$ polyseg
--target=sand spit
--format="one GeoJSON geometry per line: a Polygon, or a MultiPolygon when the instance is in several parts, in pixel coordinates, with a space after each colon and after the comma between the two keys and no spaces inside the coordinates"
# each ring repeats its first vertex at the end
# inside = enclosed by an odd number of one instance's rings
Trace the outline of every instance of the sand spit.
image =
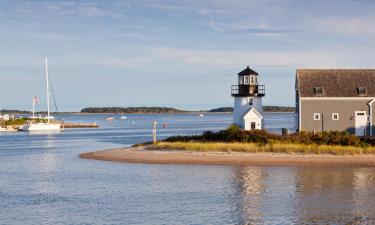
{"type": "Polygon", "coordinates": [[[186,164],[209,165],[236,165],[259,166],[350,166],[375,167],[375,155],[329,155],[314,155],[292,154],[259,153],[223,152],[198,152],[174,150],[146,150],[145,147],[132,147],[130,148],[124,148],[101,151],[85,153],[80,154],[80,158],[118,162],[131,163],[169,164],[186,164]]]}

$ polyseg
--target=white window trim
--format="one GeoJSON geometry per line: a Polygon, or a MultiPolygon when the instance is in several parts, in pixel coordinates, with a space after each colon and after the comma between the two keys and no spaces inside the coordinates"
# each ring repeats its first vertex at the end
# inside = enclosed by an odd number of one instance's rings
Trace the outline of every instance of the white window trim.
{"type": "Polygon", "coordinates": [[[367,112],[365,111],[355,111],[355,116],[367,116],[367,112]],[[362,115],[358,115],[358,113],[364,114],[362,115]]]}
{"type": "Polygon", "coordinates": [[[339,120],[339,113],[332,113],[332,120],[336,120],[335,121],[339,120]],[[337,118],[335,118],[335,115],[337,115],[337,118]]]}
{"type": "Polygon", "coordinates": [[[239,78],[239,85],[243,85],[244,81],[244,79],[241,75],[239,78]]]}
{"type": "Polygon", "coordinates": [[[247,85],[250,83],[250,77],[249,76],[245,76],[244,79],[244,84],[247,85]]]}
{"type": "Polygon", "coordinates": [[[255,84],[254,76],[250,76],[250,84],[253,84],[251,85],[255,84]]]}
{"type": "Polygon", "coordinates": [[[314,113],[313,115],[313,119],[317,121],[321,119],[321,114],[319,113],[314,113]],[[318,118],[315,117],[318,116],[318,118]]]}

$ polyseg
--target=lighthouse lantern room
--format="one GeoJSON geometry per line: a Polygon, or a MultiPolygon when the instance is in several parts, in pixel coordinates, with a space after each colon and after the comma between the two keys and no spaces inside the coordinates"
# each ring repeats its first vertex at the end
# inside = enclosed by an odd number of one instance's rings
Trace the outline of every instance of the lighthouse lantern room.
{"type": "Polygon", "coordinates": [[[234,102],[233,123],[245,130],[263,129],[263,112],[262,97],[265,96],[265,85],[259,85],[258,82],[259,74],[247,66],[247,68],[242,71],[238,74],[238,85],[232,85],[231,90],[231,94],[234,98],[234,102]]]}

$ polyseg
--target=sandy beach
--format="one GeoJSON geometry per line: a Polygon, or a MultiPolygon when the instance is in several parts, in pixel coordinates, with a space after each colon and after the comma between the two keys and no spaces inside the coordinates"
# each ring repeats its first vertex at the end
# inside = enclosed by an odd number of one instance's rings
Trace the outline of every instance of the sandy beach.
{"type": "Polygon", "coordinates": [[[162,164],[180,164],[215,165],[245,165],[250,166],[254,165],[275,166],[350,166],[375,167],[375,155],[347,155],[343,156],[329,155],[314,155],[292,154],[259,153],[221,152],[195,152],[175,150],[147,150],[143,147],[132,148],[124,148],[101,151],[85,153],[80,154],[80,158],[128,163],[139,163],[162,164]]]}

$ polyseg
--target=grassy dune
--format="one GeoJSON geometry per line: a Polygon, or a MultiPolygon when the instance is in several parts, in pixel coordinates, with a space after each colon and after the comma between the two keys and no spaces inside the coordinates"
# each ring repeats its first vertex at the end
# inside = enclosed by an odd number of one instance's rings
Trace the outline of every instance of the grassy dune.
{"type": "Polygon", "coordinates": [[[375,154],[375,146],[367,147],[348,146],[332,145],[301,144],[287,143],[271,143],[267,144],[245,143],[234,143],[212,142],[159,142],[155,144],[148,147],[153,150],[164,149],[174,149],[191,151],[210,152],[232,152],[242,152],[255,153],[259,152],[264,153],[287,153],[291,154],[295,153],[304,154],[320,154],[343,155],[368,154],[375,154]]]}

